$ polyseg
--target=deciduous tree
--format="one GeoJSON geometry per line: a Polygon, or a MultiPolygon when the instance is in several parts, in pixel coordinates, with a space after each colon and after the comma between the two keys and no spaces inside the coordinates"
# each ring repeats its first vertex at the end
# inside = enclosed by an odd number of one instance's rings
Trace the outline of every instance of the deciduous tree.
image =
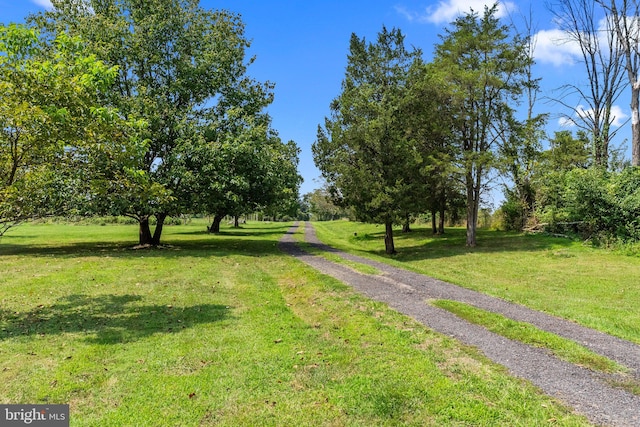
{"type": "Polygon", "coordinates": [[[297,171],[299,149],[293,141],[285,144],[271,127],[269,117],[258,109],[236,107],[207,123],[200,133],[202,139],[194,143],[190,141],[182,147],[180,159],[176,159],[176,166],[184,170],[182,188],[183,194],[178,193],[179,198],[189,202],[190,212],[212,214],[214,219],[209,231],[216,233],[220,231],[220,223],[225,216],[230,215],[237,217],[243,214],[271,209],[275,212],[281,212],[297,201],[301,179],[297,171]]]}
{"type": "Polygon", "coordinates": [[[640,3],[636,0],[597,0],[596,3],[601,5],[606,12],[606,19],[615,34],[615,38],[619,43],[620,55],[627,77],[627,81],[630,92],[632,150],[632,166],[640,166],[640,3]]]}
{"type": "Polygon", "coordinates": [[[114,175],[114,165],[134,172],[145,144],[137,138],[141,124],[124,121],[115,109],[105,106],[105,91],[109,89],[117,74],[117,68],[108,66],[87,51],[86,46],[81,39],[60,32],[54,40],[45,40],[36,29],[18,25],[0,26],[0,235],[14,224],[27,219],[76,211],[86,206],[86,198],[108,182],[121,185],[122,181],[114,175]]]}
{"type": "Polygon", "coordinates": [[[185,176],[199,172],[186,170],[180,160],[185,155],[180,151],[204,140],[198,133],[200,123],[213,110],[222,105],[233,105],[241,87],[261,85],[247,78],[245,51],[249,46],[240,16],[223,10],[212,11],[201,8],[197,0],[53,0],[53,10],[31,19],[54,33],[63,30],[84,37],[97,56],[118,67],[118,73],[108,101],[127,117],[142,118],[148,123],[145,136],[149,143],[144,155],[143,171],[133,177],[129,193],[113,192],[113,209],[123,209],[119,213],[136,218],[140,225],[140,243],[158,245],[160,241],[163,223],[167,216],[180,213],[189,208],[179,196],[186,193],[181,187],[186,181],[185,176]],[[149,224],[152,215],[157,219],[157,227],[152,235],[149,224]]]}
{"type": "Polygon", "coordinates": [[[624,88],[624,77],[623,46],[628,43],[616,35],[616,28],[622,31],[623,23],[606,15],[602,16],[603,9],[598,7],[598,1],[584,0],[557,0],[552,9],[556,17],[556,21],[567,36],[567,42],[575,44],[579,47],[581,54],[581,62],[585,69],[587,76],[586,84],[566,84],[556,101],[568,108],[571,112],[566,118],[591,135],[595,166],[608,168],[610,142],[620,128],[614,128],[615,117],[613,108],[624,88]],[[564,99],[574,100],[574,95],[578,95],[579,103],[570,103],[564,99]]]}

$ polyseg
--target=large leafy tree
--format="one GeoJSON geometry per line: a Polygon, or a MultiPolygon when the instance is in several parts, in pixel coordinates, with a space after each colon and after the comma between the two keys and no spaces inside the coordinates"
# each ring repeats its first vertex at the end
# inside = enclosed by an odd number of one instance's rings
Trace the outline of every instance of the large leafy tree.
{"type": "Polygon", "coordinates": [[[199,171],[186,175],[183,198],[191,201],[191,210],[213,214],[214,219],[209,231],[216,233],[220,231],[220,223],[225,216],[230,215],[237,217],[243,214],[271,209],[281,212],[286,205],[297,201],[298,191],[301,179],[297,171],[299,150],[294,142],[283,143],[275,131],[270,127],[268,116],[260,114],[247,117],[241,110],[234,110],[227,113],[223,123],[214,121],[202,132],[203,140],[187,149],[180,161],[186,171],[199,171]]]}
{"type": "Polygon", "coordinates": [[[467,246],[476,246],[476,230],[481,196],[490,172],[497,165],[498,149],[506,134],[515,132],[514,128],[521,126],[514,117],[514,104],[518,102],[524,88],[527,83],[527,70],[531,59],[527,53],[527,42],[519,37],[510,35],[510,29],[502,24],[496,16],[497,6],[486,8],[482,15],[473,12],[458,18],[446,32],[436,50],[434,63],[443,75],[451,92],[454,137],[459,147],[459,165],[466,192],[467,214],[467,246]]]}
{"type": "Polygon", "coordinates": [[[246,89],[260,86],[245,75],[248,63],[245,59],[245,49],[250,45],[244,36],[244,28],[239,16],[222,10],[212,11],[201,8],[197,0],[53,0],[53,10],[31,19],[54,33],[63,30],[83,36],[97,55],[119,70],[109,101],[127,117],[143,118],[148,124],[145,135],[149,143],[145,153],[142,171],[131,179],[128,192],[111,191],[110,203],[102,204],[113,211],[133,217],[140,222],[140,244],[160,244],[163,222],[167,216],[189,210],[188,202],[178,196],[186,193],[181,186],[188,181],[185,176],[198,172],[186,170],[181,159],[185,154],[183,150],[205,140],[198,133],[200,123],[221,105],[233,105],[236,99],[255,92],[246,89]],[[157,221],[155,232],[151,233],[149,221],[153,215],[157,221]]]}
{"type": "Polygon", "coordinates": [[[27,219],[70,212],[86,207],[86,195],[94,193],[107,182],[122,184],[121,178],[126,174],[125,170],[134,173],[144,146],[137,138],[136,125],[123,120],[113,108],[106,107],[104,102],[105,92],[116,78],[117,68],[108,66],[88,53],[82,40],[61,33],[53,40],[45,40],[36,29],[18,25],[0,26],[0,235],[10,227],[27,219]]]}
{"type": "Polygon", "coordinates": [[[393,238],[393,224],[401,220],[415,200],[414,179],[419,170],[417,158],[406,133],[406,118],[398,107],[407,93],[411,67],[419,60],[420,52],[416,50],[407,50],[404,45],[404,37],[399,29],[388,30],[384,27],[373,44],[352,34],[345,78],[342,84],[342,92],[331,104],[332,116],[326,119],[323,127],[319,127],[317,139],[313,146],[314,159],[326,180],[335,199],[340,201],[343,206],[351,207],[358,220],[385,224],[385,250],[387,254],[396,253],[393,238]]]}
{"type": "Polygon", "coordinates": [[[321,221],[325,221],[336,220],[348,216],[346,211],[333,203],[329,191],[325,188],[320,188],[304,195],[303,198],[304,202],[309,206],[309,212],[312,216],[314,220],[321,221]]]}

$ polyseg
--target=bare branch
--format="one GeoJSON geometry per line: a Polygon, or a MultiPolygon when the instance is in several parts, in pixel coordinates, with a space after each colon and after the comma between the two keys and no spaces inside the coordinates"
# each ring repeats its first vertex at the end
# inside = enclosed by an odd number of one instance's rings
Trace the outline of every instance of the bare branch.
{"type": "Polygon", "coordinates": [[[597,8],[605,1],[577,0],[558,0],[551,9],[561,30],[565,32],[568,43],[574,43],[579,47],[589,86],[583,89],[576,85],[565,85],[564,89],[579,96],[578,103],[571,106],[561,98],[554,99],[554,101],[572,110],[573,114],[567,117],[575,123],[582,122],[581,128],[588,130],[592,136],[596,164],[606,168],[608,164],[610,141],[619,129],[612,129],[615,118],[611,115],[614,105],[626,86],[622,61],[624,50],[620,37],[616,36],[610,16],[605,13],[605,19],[601,20],[596,19],[600,12],[606,12],[606,8],[597,8]],[[582,102],[588,104],[590,108],[586,110],[581,107],[582,102]]]}

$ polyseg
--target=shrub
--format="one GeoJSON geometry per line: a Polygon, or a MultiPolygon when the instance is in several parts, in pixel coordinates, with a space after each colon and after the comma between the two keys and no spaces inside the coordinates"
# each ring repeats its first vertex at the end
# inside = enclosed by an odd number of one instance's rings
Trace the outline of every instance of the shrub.
{"type": "Polygon", "coordinates": [[[578,233],[595,241],[605,242],[618,241],[623,242],[640,241],[640,168],[630,167],[614,174],[597,168],[585,169],[574,169],[566,174],[566,185],[560,197],[559,209],[552,209],[548,206],[544,208],[543,213],[549,221],[551,230],[562,228],[578,233]]]}
{"type": "Polygon", "coordinates": [[[526,206],[521,201],[514,198],[508,198],[501,206],[499,209],[499,219],[500,229],[503,229],[507,231],[521,231],[526,223],[527,217],[526,206]]]}
{"type": "Polygon", "coordinates": [[[565,189],[565,196],[569,218],[569,221],[586,222],[594,232],[612,232],[619,214],[608,190],[610,175],[605,171],[593,168],[591,169],[574,169],[567,174],[567,185],[565,189]]]}

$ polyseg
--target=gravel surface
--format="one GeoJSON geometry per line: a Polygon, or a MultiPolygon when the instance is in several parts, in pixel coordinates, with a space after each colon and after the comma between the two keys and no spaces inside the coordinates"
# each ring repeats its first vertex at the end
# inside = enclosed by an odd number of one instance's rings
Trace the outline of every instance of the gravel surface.
{"type": "Polygon", "coordinates": [[[495,362],[507,367],[512,374],[530,381],[548,394],[560,400],[588,418],[594,424],[606,426],[640,426],[640,397],[608,384],[608,376],[559,360],[543,349],[533,347],[508,339],[461,319],[447,311],[428,304],[429,299],[447,299],[463,302],[485,310],[495,312],[516,320],[530,323],[539,328],[573,340],[596,352],[628,367],[631,375],[640,380],[640,346],[547,314],[419,274],[339,251],[319,242],[311,225],[305,222],[305,240],[317,248],[335,253],[346,259],[375,267],[381,275],[365,275],[345,266],[305,252],[297,246],[292,236],[298,228],[298,223],[284,236],[280,243],[281,249],[312,267],[349,285],[368,297],[386,303],[392,308],[415,319],[434,330],[453,337],[466,344],[474,346],[495,362]]]}

